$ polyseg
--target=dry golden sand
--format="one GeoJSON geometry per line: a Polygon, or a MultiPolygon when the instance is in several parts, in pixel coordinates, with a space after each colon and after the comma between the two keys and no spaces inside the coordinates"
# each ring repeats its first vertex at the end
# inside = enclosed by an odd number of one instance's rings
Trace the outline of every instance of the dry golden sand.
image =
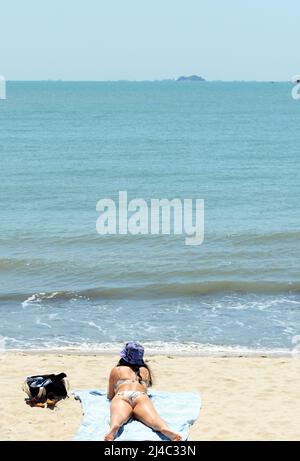
{"type": "MultiPolygon", "coordinates": [[[[300,360],[291,358],[249,358],[180,357],[154,356],[148,359],[155,376],[155,389],[175,391],[197,391],[201,393],[202,401],[202,408],[198,419],[191,429],[190,440],[300,440],[300,360]]],[[[25,393],[20,389],[25,377],[33,374],[66,371],[72,389],[105,388],[109,371],[118,358],[114,356],[60,354],[56,353],[46,354],[6,353],[0,357],[1,388],[0,411],[0,440],[72,440],[81,420],[81,405],[72,397],[59,403],[55,410],[32,408],[24,403],[25,393]]]]}

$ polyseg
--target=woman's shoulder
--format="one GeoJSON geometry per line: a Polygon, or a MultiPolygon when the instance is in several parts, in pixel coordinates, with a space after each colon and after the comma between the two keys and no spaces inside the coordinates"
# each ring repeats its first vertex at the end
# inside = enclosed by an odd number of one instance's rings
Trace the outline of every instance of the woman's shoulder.
{"type": "Polygon", "coordinates": [[[118,368],[120,368],[116,366],[112,368],[110,374],[112,377],[117,376],[118,376],[119,372],[118,368]]]}
{"type": "Polygon", "coordinates": [[[119,376],[121,373],[123,376],[125,371],[125,375],[128,371],[128,367],[124,366],[116,366],[112,368],[111,373],[111,374],[115,376],[119,376]]]}

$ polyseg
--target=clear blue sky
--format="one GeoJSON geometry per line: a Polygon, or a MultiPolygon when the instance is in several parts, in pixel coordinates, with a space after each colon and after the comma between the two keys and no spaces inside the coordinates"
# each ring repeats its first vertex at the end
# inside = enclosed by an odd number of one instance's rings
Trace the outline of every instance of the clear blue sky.
{"type": "Polygon", "coordinates": [[[110,80],[127,79],[134,80],[174,78],[180,75],[199,74],[210,80],[288,80],[291,76],[300,72],[300,52],[299,41],[300,19],[300,0],[174,0],[9,0],[1,3],[0,18],[0,74],[11,80],[61,79],[72,80],[110,80]]]}

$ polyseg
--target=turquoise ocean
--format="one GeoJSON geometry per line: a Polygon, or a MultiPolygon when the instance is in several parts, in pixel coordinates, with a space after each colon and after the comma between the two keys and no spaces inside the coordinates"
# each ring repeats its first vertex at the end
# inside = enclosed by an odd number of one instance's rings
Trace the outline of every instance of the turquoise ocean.
{"type": "Polygon", "coordinates": [[[146,344],[148,350],[203,353],[216,352],[290,352],[297,345],[300,326],[300,102],[292,99],[289,83],[199,82],[50,82],[7,82],[7,100],[0,101],[0,332],[8,349],[52,349],[109,350],[128,340],[136,340],[146,344]],[[205,200],[205,239],[201,246],[187,246],[180,235],[100,235],[96,232],[97,202],[104,197],[117,200],[119,191],[127,191],[129,199],[142,198],[149,202],[153,198],[200,198],[205,200]]]}

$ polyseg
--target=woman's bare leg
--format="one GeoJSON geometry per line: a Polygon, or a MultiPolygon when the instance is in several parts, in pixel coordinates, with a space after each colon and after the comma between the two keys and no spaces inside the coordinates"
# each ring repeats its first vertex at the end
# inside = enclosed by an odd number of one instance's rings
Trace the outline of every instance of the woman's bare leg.
{"type": "Polygon", "coordinates": [[[117,433],[121,426],[125,424],[132,415],[133,410],[130,404],[126,401],[119,397],[115,397],[111,402],[111,406],[110,411],[111,415],[110,420],[110,428],[109,432],[105,435],[104,440],[107,441],[113,441],[117,433]]]}
{"type": "Polygon", "coordinates": [[[171,440],[176,441],[181,440],[181,436],[170,429],[164,421],[160,417],[156,411],[151,401],[148,396],[141,396],[137,398],[136,403],[133,409],[133,413],[134,417],[156,431],[160,432],[171,440]]]}

